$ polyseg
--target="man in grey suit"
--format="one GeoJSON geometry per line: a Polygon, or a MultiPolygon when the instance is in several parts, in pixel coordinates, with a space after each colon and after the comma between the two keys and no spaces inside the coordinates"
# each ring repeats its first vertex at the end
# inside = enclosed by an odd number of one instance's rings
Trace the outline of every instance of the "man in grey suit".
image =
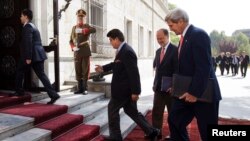
{"type": "Polygon", "coordinates": [[[35,70],[34,71],[43,84],[45,88],[46,91],[51,99],[47,104],[53,104],[56,100],[60,98],[60,97],[57,93],[53,88],[49,80],[44,71],[44,62],[47,58],[46,54],[42,45],[40,34],[38,30],[34,24],[30,22],[32,20],[33,16],[33,15],[32,11],[28,9],[24,9],[21,13],[21,22],[23,25],[22,34],[22,38],[20,48],[20,58],[17,70],[15,85],[16,83],[16,88],[15,86],[16,92],[12,95],[15,96],[20,96],[24,95],[23,83],[24,77],[25,72],[31,67],[35,70]]]}
{"type": "Polygon", "coordinates": [[[145,118],[142,114],[138,112],[137,105],[137,101],[141,92],[140,76],[137,64],[137,57],[132,47],[125,43],[123,34],[119,29],[114,29],[108,32],[107,37],[109,37],[110,42],[114,49],[117,49],[117,54],[114,61],[110,63],[103,66],[98,65],[95,69],[98,72],[104,72],[108,71],[113,70],[113,75],[111,85],[111,98],[108,105],[108,117],[109,125],[110,137],[105,139],[107,141],[123,141],[120,127],[120,119],[119,112],[122,107],[125,113],[136,122],[149,137],[151,141],[155,141],[159,133],[159,130],[154,128],[147,122],[145,118]]]}

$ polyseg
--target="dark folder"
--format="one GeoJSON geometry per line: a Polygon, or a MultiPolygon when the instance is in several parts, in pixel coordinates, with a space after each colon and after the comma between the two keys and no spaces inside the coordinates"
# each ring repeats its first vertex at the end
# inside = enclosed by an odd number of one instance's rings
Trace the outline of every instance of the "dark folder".
{"type": "MultiPolygon", "coordinates": [[[[187,92],[192,81],[192,77],[179,75],[178,74],[174,74],[173,77],[173,91],[172,95],[175,97],[178,97],[182,96],[185,92],[187,92]]],[[[205,90],[201,96],[202,97],[198,97],[198,101],[207,102],[212,102],[213,94],[213,79],[210,79],[209,77],[208,81],[207,86],[205,90]]]]}
{"type": "Polygon", "coordinates": [[[172,77],[162,76],[161,89],[161,91],[165,91],[165,92],[170,88],[172,87],[172,77]]]}

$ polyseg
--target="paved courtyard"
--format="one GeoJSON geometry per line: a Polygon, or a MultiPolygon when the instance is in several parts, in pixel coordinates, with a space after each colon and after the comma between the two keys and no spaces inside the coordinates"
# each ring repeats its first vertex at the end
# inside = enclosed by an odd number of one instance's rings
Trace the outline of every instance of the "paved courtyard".
{"type": "MultiPolygon", "coordinates": [[[[250,120],[250,74],[249,74],[244,78],[240,76],[242,75],[234,76],[230,75],[232,74],[221,76],[219,75],[219,71],[217,71],[217,77],[220,86],[223,99],[220,103],[220,107],[219,112],[220,117],[233,118],[242,119],[246,119],[250,120]]],[[[152,97],[153,92],[152,89],[153,77],[149,77],[149,78],[142,79],[142,99],[146,100],[148,104],[152,104],[153,100],[153,95],[152,97]]]]}

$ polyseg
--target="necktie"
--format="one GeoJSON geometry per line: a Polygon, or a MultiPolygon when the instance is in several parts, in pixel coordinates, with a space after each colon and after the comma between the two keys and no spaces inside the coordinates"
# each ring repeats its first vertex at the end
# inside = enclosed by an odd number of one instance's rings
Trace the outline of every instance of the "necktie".
{"type": "Polygon", "coordinates": [[[160,57],[160,63],[161,63],[164,57],[165,53],[165,49],[166,48],[162,47],[160,57]]]}
{"type": "Polygon", "coordinates": [[[181,49],[183,41],[183,36],[181,35],[178,49],[178,58],[181,50],[181,49]]]}

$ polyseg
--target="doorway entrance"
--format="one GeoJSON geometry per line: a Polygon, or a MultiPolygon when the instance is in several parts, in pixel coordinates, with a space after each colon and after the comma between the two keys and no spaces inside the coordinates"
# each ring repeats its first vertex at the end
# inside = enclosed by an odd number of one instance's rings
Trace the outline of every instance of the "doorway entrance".
{"type": "MultiPolygon", "coordinates": [[[[0,3],[0,61],[0,89],[5,90],[14,90],[15,86],[15,77],[16,73],[17,63],[20,57],[19,52],[21,47],[19,46],[21,38],[22,26],[20,22],[20,14],[23,9],[30,7],[30,0],[1,0],[0,3]]],[[[58,33],[58,0],[53,0],[53,25],[54,37],[52,37],[53,41],[50,45],[44,45],[45,51],[54,53],[54,61],[55,81],[53,85],[58,92],[60,90],[59,67],[59,57],[58,38],[59,40],[58,33]]],[[[33,84],[33,80],[32,71],[25,73],[24,89],[32,91],[43,91],[44,88],[33,84]]]]}

